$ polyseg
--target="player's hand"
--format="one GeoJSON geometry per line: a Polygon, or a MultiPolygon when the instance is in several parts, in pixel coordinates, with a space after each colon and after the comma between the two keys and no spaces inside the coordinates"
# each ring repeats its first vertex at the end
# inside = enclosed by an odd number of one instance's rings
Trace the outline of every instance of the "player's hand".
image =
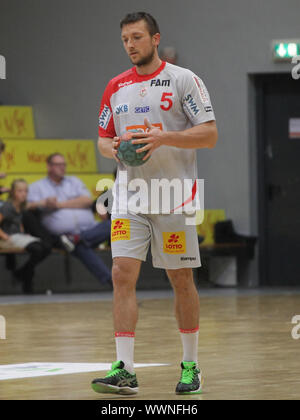
{"type": "Polygon", "coordinates": [[[143,161],[149,158],[155,149],[156,149],[162,145],[162,131],[158,128],[154,126],[145,118],[144,123],[147,128],[147,133],[134,133],[132,137],[133,137],[132,144],[142,144],[147,143],[146,145],[136,150],[136,153],[140,153],[145,151],[149,152],[144,156],[143,161]]]}
{"type": "Polygon", "coordinates": [[[117,156],[118,148],[120,144],[120,137],[114,137],[112,141],[112,151],[113,157],[119,164],[120,162],[120,161],[117,156]]]}
{"type": "Polygon", "coordinates": [[[1,179],[6,177],[6,173],[0,173],[0,179],[1,179]]]}

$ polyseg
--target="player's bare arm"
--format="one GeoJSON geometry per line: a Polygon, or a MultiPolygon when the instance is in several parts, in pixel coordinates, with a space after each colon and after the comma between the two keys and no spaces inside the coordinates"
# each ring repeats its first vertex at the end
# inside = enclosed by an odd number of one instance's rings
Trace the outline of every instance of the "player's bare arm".
{"type": "Polygon", "coordinates": [[[145,119],[145,124],[149,130],[147,133],[137,133],[132,136],[136,138],[133,142],[135,144],[148,144],[138,149],[137,154],[148,150],[148,152],[142,160],[146,160],[152,154],[154,150],[163,145],[172,146],[180,148],[196,149],[199,148],[214,148],[218,138],[218,132],[215,120],[203,123],[182,131],[163,131],[151,125],[147,119],[145,119]]]}

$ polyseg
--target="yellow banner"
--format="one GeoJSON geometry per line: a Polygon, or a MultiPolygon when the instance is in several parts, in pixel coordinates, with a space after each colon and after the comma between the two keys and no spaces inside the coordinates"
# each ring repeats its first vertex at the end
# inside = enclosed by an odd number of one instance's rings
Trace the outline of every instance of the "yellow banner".
{"type": "Polygon", "coordinates": [[[225,220],[225,210],[218,209],[214,210],[204,210],[204,219],[202,223],[203,224],[197,225],[197,231],[198,235],[205,237],[205,240],[200,244],[203,245],[211,245],[215,243],[214,238],[214,226],[216,222],[223,221],[225,220]]]}
{"type": "Polygon", "coordinates": [[[114,175],[112,174],[82,174],[80,175],[75,175],[82,180],[82,181],[86,186],[91,193],[93,198],[93,199],[97,199],[102,192],[103,191],[97,191],[96,187],[99,180],[107,178],[108,179],[110,179],[114,181],[114,175]]]}
{"type": "Polygon", "coordinates": [[[35,131],[34,127],[32,107],[28,106],[0,106],[0,138],[11,138],[30,139],[35,138],[35,131]]]}
{"type": "Polygon", "coordinates": [[[95,155],[95,146],[93,140],[49,140],[43,139],[27,140],[3,139],[6,146],[0,161],[0,172],[13,173],[46,173],[46,159],[50,154],[58,152],[65,156],[67,164],[67,173],[77,173],[79,172],[92,173],[97,171],[97,167],[95,155]]]}

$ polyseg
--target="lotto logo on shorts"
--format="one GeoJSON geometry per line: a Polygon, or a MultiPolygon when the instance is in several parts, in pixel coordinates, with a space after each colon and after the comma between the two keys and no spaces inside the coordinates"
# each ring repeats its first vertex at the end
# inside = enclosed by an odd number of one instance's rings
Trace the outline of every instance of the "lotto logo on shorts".
{"type": "Polygon", "coordinates": [[[130,238],[130,220],[128,219],[117,219],[112,221],[111,234],[111,241],[124,240],[129,240],[130,238]]]}
{"type": "Polygon", "coordinates": [[[164,253],[173,254],[182,254],[186,253],[186,241],[185,234],[184,230],[179,232],[163,232],[163,249],[164,253]]]}

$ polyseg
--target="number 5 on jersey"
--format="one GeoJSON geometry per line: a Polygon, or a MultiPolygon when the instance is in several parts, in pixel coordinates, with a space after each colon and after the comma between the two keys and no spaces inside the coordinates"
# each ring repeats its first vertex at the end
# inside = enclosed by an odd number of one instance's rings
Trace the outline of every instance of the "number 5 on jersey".
{"type": "Polygon", "coordinates": [[[172,99],[169,98],[173,96],[173,94],[171,93],[164,92],[162,95],[161,99],[162,105],[160,105],[160,108],[165,111],[166,111],[170,110],[173,105],[173,103],[172,99]]]}

